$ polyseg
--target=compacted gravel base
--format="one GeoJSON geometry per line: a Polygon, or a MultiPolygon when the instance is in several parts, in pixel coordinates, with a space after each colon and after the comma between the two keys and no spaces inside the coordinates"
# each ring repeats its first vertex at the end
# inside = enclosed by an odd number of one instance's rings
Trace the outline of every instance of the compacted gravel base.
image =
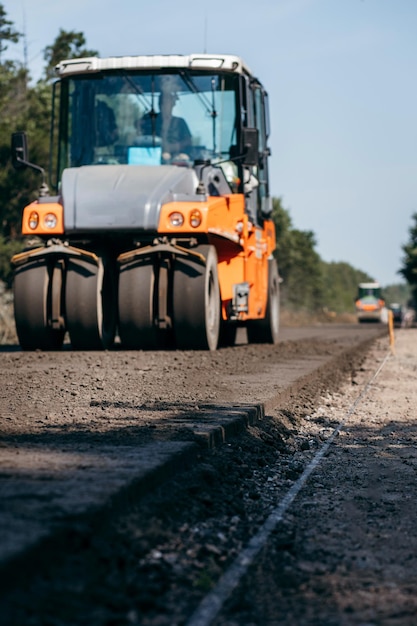
{"type": "MultiPolygon", "coordinates": [[[[339,358],[340,374],[326,372],[298,389],[295,396],[285,395],[275,408],[270,407],[263,421],[217,449],[200,451],[195,467],[177,475],[166,485],[92,527],[75,520],[65,551],[49,554],[21,572],[20,582],[11,581],[1,600],[4,623],[24,625],[115,625],[174,626],[183,624],[292,485],[329,436],[387,352],[388,342],[386,335],[375,342],[366,360],[363,353],[339,358]]],[[[406,504],[415,497],[411,476],[415,475],[414,437],[411,408],[417,399],[408,390],[415,374],[417,355],[404,354],[411,341],[417,342],[415,329],[398,332],[397,353],[387,364],[356,411],[269,540],[261,556],[216,620],[218,626],[263,625],[409,624],[416,584],[410,574],[415,567],[412,531],[415,521],[406,504]]],[[[334,350],[336,344],[315,344],[310,341],[303,346],[313,359],[326,350],[334,350]]],[[[129,419],[121,400],[112,407],[120,411],[120,421],[129,419]]],[[[94,404],[91,409],[99,432],[104,430],[96,415],[94,404]]],[[[229,350],[215,358],[223,361],[229,350]]],[[[75,390],[85,393],[80,385],[75,390]]]]}

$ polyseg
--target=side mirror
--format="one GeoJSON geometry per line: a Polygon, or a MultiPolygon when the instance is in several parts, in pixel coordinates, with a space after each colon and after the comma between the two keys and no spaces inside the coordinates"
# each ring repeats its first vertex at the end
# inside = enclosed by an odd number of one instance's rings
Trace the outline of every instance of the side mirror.
{"type": "Polygon", "coordinates": [[[242,144],[243,164],[247,166],[253,166],[258,165],[259,161],[259,133],[258,129],[254,128],[242,128],[242,144]]]}
{"type": "Polygon", "coordinates": [[[11,146],[12,164],[15,169],[22,169],[28,166],[28,152],[27,137],[26,133],[22,131],[19,131],[12,134],[11,141],[11,146]]]}
{"type": "Polygon", "coordinates": [[[39,172],[42,176],[42,183],[39,192],[40,196],[45,196],[49,195],[49,190],[46,181],[45,172],[43,168],[30,162],[28,158],[28,151],[27,136],[24,131],[19,131],[12,134],[11,141],[11,148],[12,164],[15,169],[22,169],[28,167],[39,172]]]}

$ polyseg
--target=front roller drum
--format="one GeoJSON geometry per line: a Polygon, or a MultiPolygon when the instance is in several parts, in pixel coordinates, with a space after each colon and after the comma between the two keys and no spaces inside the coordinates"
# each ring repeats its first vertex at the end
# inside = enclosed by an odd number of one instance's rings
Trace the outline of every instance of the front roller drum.
{"type": "Polygon", "coordinates": [[[199,263],[191,257],[176,257],[173,281],[173,301],[174,335],[177,348],[186,349],[216,350],[219,340],[221,309],[221,302],[217,267],[218,259],[214,246],[202,245],[193,250],[204,256],[206,260],[205,264],[199,263]]]}
{"type": "Polygon", "coordinates": [[[60,309],[62,281],[62,266],[49,263],[44,259],[40,258],[28,262],[16,269],[14,275],[14,312],[17,335],[21,346],[23,350],[59,350],[63,343],[65,332],[63,320],[54,319],[54,310],[60,309]],[[55,302],[58,298],[59,302],[55,302]]]}
{"type": "Polygon", "coordinates": [[[114,276],[111,266],[105,266],[103,259],[99,257],[96,263],[80,258],[69,258],[67,267],[66,288],[66,321],[72,347],[79,350],[98,350],[111,348],[114,340],[116,325],[116,314],[114,276]]]}

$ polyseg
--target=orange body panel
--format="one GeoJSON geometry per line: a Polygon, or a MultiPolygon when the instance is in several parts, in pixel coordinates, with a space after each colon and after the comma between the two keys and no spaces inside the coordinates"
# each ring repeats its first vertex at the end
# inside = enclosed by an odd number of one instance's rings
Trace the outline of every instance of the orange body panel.
{"type": "Polygon", "coordinates": [[[35,201],[24,208],[22,222],[22,235],[60,235],[64,233],[63,212],[63,206],[58,203],[39,203],[35,201]],[[45,219],[49,214],[53,214],[56,218],[56,224],[53,228],[45,226],[45,219]],[[31,228],[29,225],[31,218],[35,212],[38,216],[38,223],[35,228],[31,228]]]}
{"type": "Polygon", "coordinates": [[[265,220],[263,229],[253,225],[245,212],[244,196],[240,194],[233,194],[222,197],[209,197],[206,202],[199,203],[185,202],[174,202],[165,204],[161,210],[158,233],[171,235],[198,234],[207,233],[209,242],[216,247],[218,258],[218,272],[222,304],[222,315],[225,320],[228,306],[233,297],[233,285],[245,282],[249,283],[250,289],[249,308],[248,313],[240,313],[241,320],[261,318],[265,315],[268,287],[267,283],[268,271],[268,259],[275,248],[275,228],[272,220],[265,220]],[[199,209],[202,216],[201,224],[195,228],[191,228],[189,217],[194,209],[199,209]],[[173,212],[180,213],[185,217],[182,226],[174,227],[170,222],[169,217],[173,212]]]}
{"type": "Polygon", "coordinates": [[[237,224],[243,219],[244,213],[244,199],[242,195],[229,195],[220,197],[209,197],[207,202],[191,202],[187,201],[166,203],[161,209],[158,231],[159,233],[172,235],[176,234],[201,233],[209,232],[210,228],[229,233],[238,243],[239,239],[236,229],[237,224]],[[201,224],[197,227],[191,227],[190,222],[191,213],[196,210],[200,212],[202,216],[201,224]],[[174,213],[180,213],[185,217],[182,226],[172,226],[170,219],[170,215],[174,213]]]}
{"type": "Polygon", "coordinates": [[[355,304],[357,309],[363,310],[366,311],[376,311],[382,309],[385,305],[385,301],[381,299],[377,301],[379,302],[365,303],[360,300],[357,300],[355,304]]]}

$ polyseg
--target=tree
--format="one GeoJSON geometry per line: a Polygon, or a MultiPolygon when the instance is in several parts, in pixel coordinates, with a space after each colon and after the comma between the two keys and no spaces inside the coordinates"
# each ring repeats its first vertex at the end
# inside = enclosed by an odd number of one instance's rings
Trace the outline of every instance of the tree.
{"type": "Polygon", "coordinates": [[[79,58],[98,55],[98,51],[85,49],[86,41],[83,32],[70,31],[66,31],[61,28],[59,33],[53,44],[44,48],[44,60],[46,61],[45,74],[46,80],[52,80],[55,76],[55,68],[58,63],[64,59],[79,58]]]}
{"type": "Polygon", "coordinates": [[[1,63],[2,54],[6,51],[8,47],[7,42],[17,43],[22,35],[17,31],[13,29],[13,23],[6,18],[6,12],[4,8],[3,4],[0,4],[0,61],[1,63]]]}
{"type": "Polygon", "coordinates": [[[0,4],[0,109],[3,117],[4,113],[3,108],[5,101],[13,99],[10,96],[14,86],[11,83],[16,73],[20,73],[20,79],[23,75],[27,79],[27,74],[20,65],[11,61],[3,61],[3,53],[8,49],[8,43],[17,43],[22,35],[13,28],[13,23],[6,18],[6,13],[2,4],[0,4]]]}
{"type": "Polygon", "coordinates": [[[417,305],[417,213],[415,213],[411,216],[415,223],[409,228],[409,242],[402,247],[405,254],[403,261],[403,265],[399,272],[406,280],[410,287],[412,293],[413,305],[415,308],[417,305]]]}
{"type": "MultiPolygon", "coordinates": [[[[15,173],[12,168],[10,160],[10,136],[12,131],[18,128],[23,119],[26,108],[27,84],[28,75],[26,69],[19,63],[3,59],[1,55],[8,49],[7,43],[17,43],[21,35],[14,28],[12,22],[6,19],[6,15],[3,5],[0,4],[0,144],[0,233],[8,237],[15,233],[14,224],[19,222],[19,214],[14,215],[17,208],[13,203],[19,192],[16,188],[14,182],[15,173]]],[[[8,240],[4,240],[0,246],[1,254],[6,254],[8,240]]],[[[0,269],[4,266],[0,258],[0,269]]],[[[0,271],[0,277],[4,277],[4,272],[0,271]]]]}
{"type": "Polygon", "coordinates": [[[52,88],[50,83],[56,63],[65,58],[86,56],[98,54],[85,48],[85,39],[82,33],[61,31],[53,44],[45,49],[45,59],[48,63],[44,72],[46,79],[39,81],[33,88],[29,84],[29,76],[27,68],[22,64],[1,58],[1,53],[7,49],[5,42],[17,42],[20,36],[7,19],[2,5],[0,4],[0,278],[10,285],[10,255],[24,245],[20,238],[21,215],[23,207],[37,198],[40,181],[39,173],[29,169],[15,171],[11,166],[10,145],[11,133],[18,130],[23,130],[27,132],[30,149],[30,160],[48,170],[49,164],[49,145],[52,102],[52,88]]]}
{"type": "Polygon", "coordinates": [[[345,262],[331,262],[329,263],[322,261],[322,270],[324,289],[324,298],[325,306],[328,310],[338,313],[355,312],[354,302],[360,282],[372,282],[373,280],[368,274],[360,270],[354,268],[349,264],[345,262]]]}
{"type": "Polygon", "coordinates": [[[391,303],[398,303],[405,306],[409,303],[411,296],[411,291],[410,286],[406,283],[397,283],[384,286],[383,292],[384,298],[388,306],[391,303]]]}
{"type": "Polygon", "coordinates": [[[301,231],[292,227],[292,221],[287,210],[283,208],[281,199],[274,198],[272,217],[276,226],[277,246],[275,254],[278,261],[280,275],[283,280],[281,290],[281,299],[284,307],[294,310],[304,310],[313,312],[323,307],[323,282],[319,255],[315,250],[316,242],[314,233],[310,231],[301,231]]]}
{"type": "Polygon", "coordinates": [[[283,307],[290,311],[302,311],[310,313],[320,312],[325,309],[339,313],[354,313],[354,302],[359,282],[372,281],[371,277],[366,273],[353,267],[346,262],[324,262],[315,250],[316,242],[315,234],[311,231],[304,231],[293,228],[292,221],[288,211],[282,205],[281,198],[274,198],[272,217],[274,221],[276,230],[277,244],[275,255],[278,261],[279,271],[283,280],[281,288],[281,301],[283,307]]]}

